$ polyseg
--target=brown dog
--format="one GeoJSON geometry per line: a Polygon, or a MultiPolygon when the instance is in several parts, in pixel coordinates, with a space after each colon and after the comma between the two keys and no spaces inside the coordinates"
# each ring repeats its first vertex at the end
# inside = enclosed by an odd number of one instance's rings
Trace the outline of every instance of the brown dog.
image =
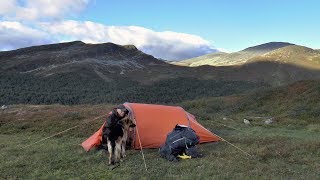
{"type": "Polygon", "coordinates": [[[110,132],[107,137],[107,141],[109,156],[109,165],[112,164],[112,165],[116,163],[120,162],[120,158],[126,157],[125,156],[125,148],[128,136],[128,131],[130,127],[134,127],[136,126],[132,120],[127,116],[126,116],[118,122],[115,126],[114,128],[110,129],[110,132]]]}

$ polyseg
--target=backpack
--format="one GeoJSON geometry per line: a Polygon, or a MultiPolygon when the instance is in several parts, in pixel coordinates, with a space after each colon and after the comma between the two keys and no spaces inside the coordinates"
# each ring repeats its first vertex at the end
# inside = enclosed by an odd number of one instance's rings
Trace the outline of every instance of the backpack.
{"type": "Polygon", "coordinates": [[[170,161],[178,161],[177,156],[180,154],[185,153],[190,156],[194,158],[197,157],[201,157],[201,156],[196,150],[196,149],[195,145],[199,143],[199,135],[198,137],[194,130],[186,126],[177,124],[175,127],[167,136],[165,144],[160,147],[160,156],[169,160],[170,161]]]}

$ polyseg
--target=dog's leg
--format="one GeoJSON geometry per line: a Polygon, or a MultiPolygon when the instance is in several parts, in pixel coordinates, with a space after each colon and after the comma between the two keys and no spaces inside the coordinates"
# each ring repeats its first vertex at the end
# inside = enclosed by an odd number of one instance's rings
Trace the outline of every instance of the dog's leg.
{"type": "Polygon", "coordinates": [[[121,158],[122,158],[126,157],[125,152],[126,145],[127,139],[127,133],[125,129],[125,131],[122,139],[121,148],[121,158]]]}
{"type": "Polygon", "coordinates": [[[121,146],[121,137],[118,137],[118,138],[115,143],[115,162],[119,162],[120,160],[121,146]]]}
{"type": "Polygon", "coordinates": [[[108,144],[109,159],[109,165],[113,165],[115,162],[115,145],[114,141],[112,141],[108,140],[107,146],[108,144]]]}
{"type": "Polygon", "coordinates": [[[121,158],[125,158],[126,157],[125,153],[125,149],[126,145],[125,141],[122,141],[121,148],[121,158]]]}

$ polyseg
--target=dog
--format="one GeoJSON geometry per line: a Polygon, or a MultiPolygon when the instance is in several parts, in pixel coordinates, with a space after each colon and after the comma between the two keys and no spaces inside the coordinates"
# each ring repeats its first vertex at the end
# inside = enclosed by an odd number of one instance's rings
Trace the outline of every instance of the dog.
{"type": "Polygon", "coordinates": [[[113,165],[120,162],[120,159],[125,157],[125,149],[128,136],[128,131],[131,126],[132,128],[136,126],[132,120],[127,116],[126,116],[120,120],[115,126],[114,128],[110,129],[110,133],[107,136],[107,142],[109,157],[109,165],[113,165]]]}

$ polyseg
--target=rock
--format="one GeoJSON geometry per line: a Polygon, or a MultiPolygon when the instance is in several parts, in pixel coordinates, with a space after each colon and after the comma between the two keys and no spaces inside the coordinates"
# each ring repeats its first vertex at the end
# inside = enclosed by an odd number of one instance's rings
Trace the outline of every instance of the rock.
{"type": "Polygon", "coordinates": [[[273,118],[269,118],[264,121],[265,124],[269,124],[273,123],[273,118]]]}
{"type": "Polygon", "coordinates": [[[3,110],[9,108],[5,105],[2,105],[1,108],[3,110]]]}
{"type": "Polygon", "coordinates": [[[243,119],[244,124],[249,125],[250,125],[252,120],[249,120],[244,118],[244,121],[243,119]]]}

